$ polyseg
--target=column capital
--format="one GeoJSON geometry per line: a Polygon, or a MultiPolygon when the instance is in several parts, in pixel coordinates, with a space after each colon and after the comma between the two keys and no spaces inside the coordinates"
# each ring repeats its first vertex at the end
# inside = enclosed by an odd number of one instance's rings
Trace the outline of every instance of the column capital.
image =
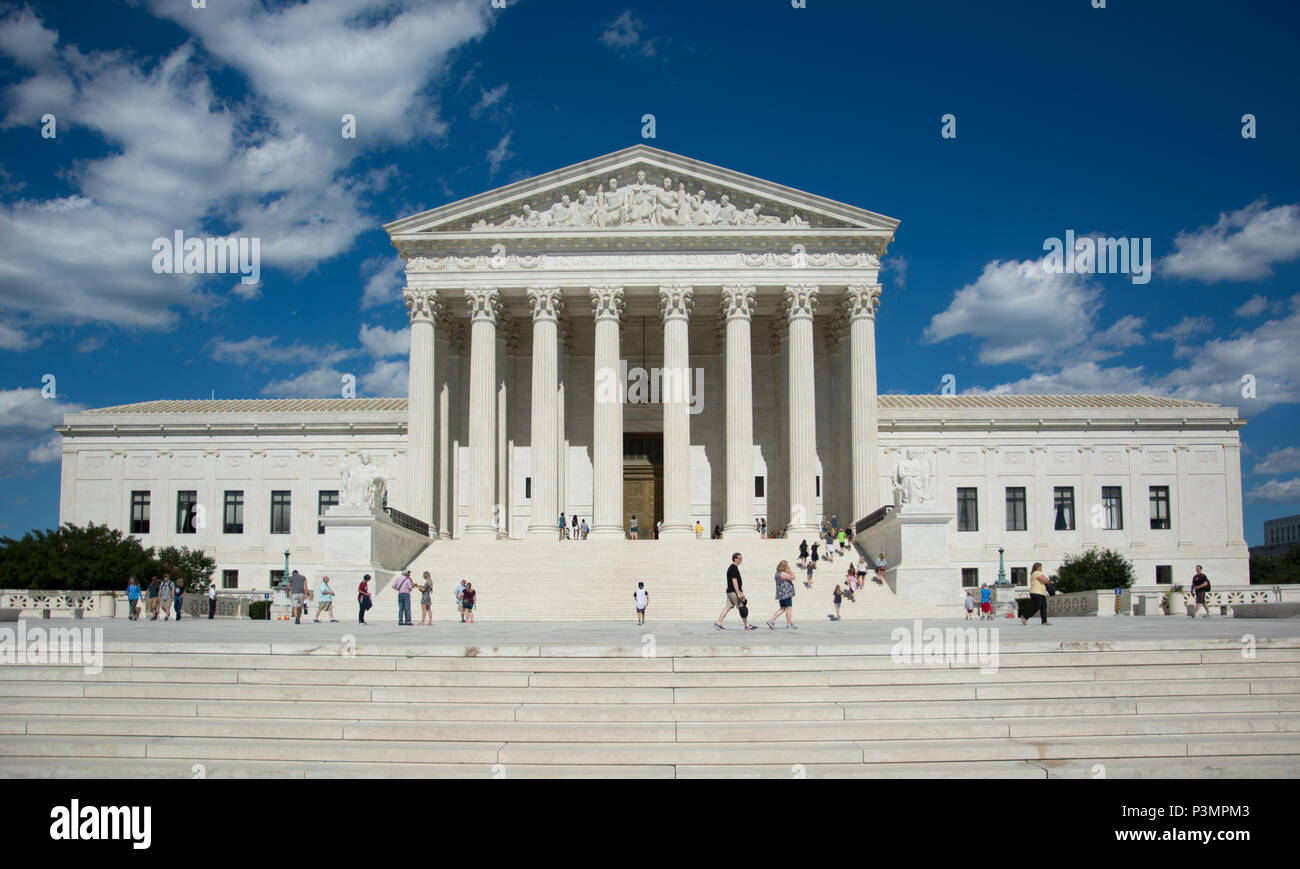
{"type": "Polygon", "coordinates": [[[500,294],[497,288],[493,287],[465,289],[465,296],[470,316],[471,322],[485,321],[495,323],[501,311],[500,294]]]}
{"type": "Polygon", "coordinates": [[[882,288],[880,284],[859,284],[846,287],[842,305],[844,311],[850,321],[865,318],[874,319],[875,314],[879,307],[882,288]]]}
{"type": "Polygon", "coordinates": [[[752,285],[724,285],[722,289],[721,304],[722,316],[725,321],[735,318],[751,320],[756,303],[757,288],[752,285]]]}
{"type": "Polygon", "coordinates": [[[785,318],[792,322],[803,319],[812,320],[818,303],[820,290],[817,285],[798,284],[786,285],[784,297],[785,301],[785,318]]]}
{"type": "Polygon", "coordinates": [[[534,322],[550,320],[558,322],[564,308],[561,288],[557,286],[533,286],[526,289],[534,322]]]}
{"type": "Polygon", "coordinates": [[[609,320],[621,321],[625,305],[624,291],[622,286],[592,286],[589,290],[594,319],[598,321],[609,320]]]}
{"type": "Polygon", "coordinates": [[[688,320],[693,308],[693,287],[685,285],[670,285],[659,287],[659,303],[661,318],[665,321],[676,319],[688,320]]]}
{"type": "Polygon", "coordinates": [[[417,322],[425,322],[436,324],[442,313],[442,307],[436,290],[414,290],[406,287],[403,291],[403,297],[410,322],[413,324],[417,322]]]}

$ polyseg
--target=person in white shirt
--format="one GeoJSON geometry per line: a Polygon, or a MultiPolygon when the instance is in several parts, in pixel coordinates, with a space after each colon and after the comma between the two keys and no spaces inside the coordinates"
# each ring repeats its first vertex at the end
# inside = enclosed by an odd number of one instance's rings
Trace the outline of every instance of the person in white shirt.
{"type": "Polygon", "coordinates": [[[211,582],[207,591],[209,611],[208,619],[213,620],[215,615],[217,596],[218,592],[215,582],[211,582]]]}
{"type": "Polygon", "coordinates": [[[634,592],[634,597],[636,608],[637,622],[640,626],[645,624],[645,612],[648,605],[648,591],[645,591],[644,582],[638,582],[637,588],[634,592]]]}

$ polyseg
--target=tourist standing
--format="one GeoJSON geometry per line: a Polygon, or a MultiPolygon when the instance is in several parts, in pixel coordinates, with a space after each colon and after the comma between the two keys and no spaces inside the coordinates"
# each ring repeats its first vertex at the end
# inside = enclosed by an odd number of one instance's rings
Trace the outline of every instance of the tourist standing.
{"type": "Polygon", "coordinates": [[[883,586],[885,573],[887,566],[886,558],[884,552],[879,552],[875,564],[876,574],[875,581],[883,586]]]}
{"type": "Polygon", "coordinates": [[[1034,608],[1027,617],[1023,615],[1019,616],[1023,624],[1028,624],[1028,618],[1032,618],[1037,613],[1041,613],[1041,624],[1048,625],[1047,600],[1047,578],[1043,572],[1041,563],[1036,562],[1032,565],[1031,576],[1030,598],[1034,608]]]}
{"type": "Polygon", "coordinates": [[[850,565],[846,573],[845,582],[847,589],[846,595],[852,602],[856,602],[855,595],[856,589],[858,585],[858,576],[853,565],[850,565]]]}
{"type": "Polygon", "coordinates": [[[629,526],[629,538],[634,540],[638,539],[639,527],[637,516],[633,513],[629,526]]]}
{"type": "Polygon", "coordinates": [[[648,603],[648,592],[644,587],[644,582],[638,582],[637,588],[634,592],[634,599],[636,607],[637,621],[638,625],[644,625],[645,621],[645,613],[648,603]]]}
{"type": "Polygon", "coordinates": [[[581,531],[582,539],[585,540],[588,538],[590,527],[587,520],[583,519],[581,527],[581,531]]]}
{"type": "Polygon", "coordinates": [[[761,538],[763,533],[762,524],[762,520],[759,518],[755,518],[755,529],[761,538]]]}
{"type": "Polygon", "coordinates": [[[422,620],[421,625],[432,625],[432,590],[433,586],[430,572],[425,571],[422,576],[423,582],[421,589],[422,620]]]}
{"type": "Polygon", "coordinates": [[[409,569],[406,569],[394,584],[398,599],[398,626],[411,626],[411,594],[413,583],[409,569]]]}
{"type": "Polygon", "coordinates": [[[768,530],[767,523],[765,518],[760,518],[760,538],[765,539],[768,537],[768,530]]]}
{"type": "Polygon", "coordinates": [[[819,552],[820,540],[815,540],[810,549],[811,557],[811,563],[813,568],[816,569],[819,559],[819,552]]]}
{"type": "Polygon", "coordinates": [[[799,564],[801,567],[805,565],[809,554],[809,548],[806,539],[801,541],[799,548],[799,564]]]}
{"type": "Polygon", "coordinates": [[[169,576],[165,574],[159,589],[159,607],[163,614],[163,621],[171,620],[172,608],[175,592],[175,587],[169,576]]]}
{"type": "Polygon", "coordinates": [[[176,620],[180,620],[182,616],[184,595],[184,585],[183,580],[178,580],[175,585],[174,608],[176,620]]]}
{"type": "Polygon", "coordinates": [[[965,615],[965,620],[971,620],[975,612],[975,600],[970,589],[968,587],[965,591],[964,601],[965,615]]]}
{"type": "Polygon", "coordinates": [[[463,595],[467,585],[466,581],[462,579],[455,590],[454,595],[456,609],[462,623],[465,621],[463,607],[463,595]]]}
{"type": "Polygon", "coordinates": [[[831,620],[841,620],[840,610],[843,594],[840,586],[836,585],[833,592],[834,617],[833,615],[831,620]]]}
{"type": "Polygon", "coordinates": [[[662,520],[658,520],[655,527],[655,538],[656,540],[660,539],[663,522],[662,520]]]}
{"type": "Polygon", "coordinates": [[[770,629],[775,629],[775,620],[784,612],[787,622],[787,629],[797,629],[792,620],[792,600],[795,594],[794,578],[787,560],[782,560],[778,565],[775,573],[776,595],[779,607],[771,619],[767,620],[767,624],[770,629]]]}
{"type": "MultiPolygon", "coordinates": [[[[726,604],[719,617],[714,624],[714,628],[721,630],[725,629],[722,623],[732,608],[740,608],[746,599],[743,590],[743,583],[739,567],[743,560],[741,553],[735,552],[726,573],[726,604]]],[[[756,627],[749,625],[747,617],[747,609],[742,609],[740,613],[745,630],[752,630],[756,627]]]]}
{"type": "Polygon", "coordinates": [[[365,612],[372,607],[372,600],[368,585],[371,575],[365,574],[359,584],[357,598],[359,611],[358,618],[359,624],[366,624],[365,619],[365,612]]]}
{"type": "Polygon", "coordinates": [[[1191,588],[1196,602],[1188,616],[1195,618],[1198,609],[1205,609],[1205,617],[1211,617],[1206,600],[1206,595],[1210,590],[1211,584],[1208,578],[1202,571],[1202,565],[1197,565],[1191,588]]]}
{"type": "Polygon", "coordinates": [[[980,620],[992,620],[991,592],[991,588],[986,584],[981,584],[980,593],[980,620]]]}
{"type": "Polygon", "coordinates": [[[147,590],[147,605],[150,616],[150,620],[157,620],[159,609],[159,600],[161,587],[159,578],[156,576],[152,578],[147,590]]]}
{"type": "Polygon", "coordinates": [[[470,583],[466,583],[462,597],[462,608],[464,617],[463,621],[474,622],[474,612],[476,604],[476,591],[470,583]]]}
{"type": "Polygon", "coordinates": [[[565,512],[561,512],[558,520],[559,538],[564,539],[567,534],[567,524],[565,512]]]}
{"type": "Polygon", "coordinates": [[[211,620],[215,618],[216,605],[218,593],[216,583],[211,581],[207,592],[208,600],[208,619],[211,620]]]}
{"type": "Polygon", "coordinates": [[[333,605],[334,593],[328,576],[323,576],[319,585],[317,594],[318,602],[318,608],[314,621],[319,623],[321,614],[328,612],[331,623],[338,621],[334,617],[333,605]]]}
{"type": "Polygon", "coordinates": [[[293,609],[295,624],[301,624],[300,620],[305,608],[307,585],[307,578],[294,569],[288,580],[288,590],[293,609]]]}
{"type": "Polygon", "coordinates": [[[579,539],[579,517],[575,514],[572,518],[572,539],[576,540],[579,539]]]}
{"type": "Polygon", "coordinates": [[[128,616],[129,620],[138,620],[138,608],[141,592],[139,585],[135,577],[130,576],[127,590],[128,598],[128,616]]]}
{"type": "Polygon", "coordinates": [[[703,529],[702,523],[698,519],[695,525],[695,533],[697,539],[702,539],[703,529]]]}

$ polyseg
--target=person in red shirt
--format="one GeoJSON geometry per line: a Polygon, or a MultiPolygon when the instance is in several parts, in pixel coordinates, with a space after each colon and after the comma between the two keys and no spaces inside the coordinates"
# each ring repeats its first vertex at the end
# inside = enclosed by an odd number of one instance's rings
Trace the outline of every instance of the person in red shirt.
{"type": "Polygon", "coordinates": [[[359,585],[357,598],[359,607],[359,614],[358,619],[360,624],[366,624],[365,618],[365,612],[372,606],[372,602],[368,587],[368,582],[371,578],[369,574],[365,574],[359,585]]]}
{"type": "Polygon", "coordinates": [[[464,620],[470,622],[474,622],[474,610],[476,599],[476,591],[471,584],[467,583],[462,596],[462,608],[464,620]]]}

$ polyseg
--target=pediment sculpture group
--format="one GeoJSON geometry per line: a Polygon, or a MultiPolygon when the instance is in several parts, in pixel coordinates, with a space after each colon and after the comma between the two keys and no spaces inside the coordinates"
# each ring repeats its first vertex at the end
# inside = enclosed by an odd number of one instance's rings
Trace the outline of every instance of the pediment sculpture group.
{"type": "Polygon", "coordinates": [[[611,177],[606,184],[600,184],[593,196],[584,189],[578,191],[574,200],[567,194],[547,209],[535,211],[529,203],[522,206],[522,211],[493,226],[484,219],[473,223],[472,230],[520,228],[600,228],[626,226],[702,227],[707,226],[773,226],[808,227],[809,223],[797,214],[783,222],[778,216],[761,214],[762,205],[756,202],[749,209],[741,209],[724,194],[717,200],[709,199],[702,188],[692,195],[680,181],[674,190],[672,176],[665,176],[661,187],[647,183],[645,171],[638,171],[635,184],[619,187],[616,178],[611,177]]]}

